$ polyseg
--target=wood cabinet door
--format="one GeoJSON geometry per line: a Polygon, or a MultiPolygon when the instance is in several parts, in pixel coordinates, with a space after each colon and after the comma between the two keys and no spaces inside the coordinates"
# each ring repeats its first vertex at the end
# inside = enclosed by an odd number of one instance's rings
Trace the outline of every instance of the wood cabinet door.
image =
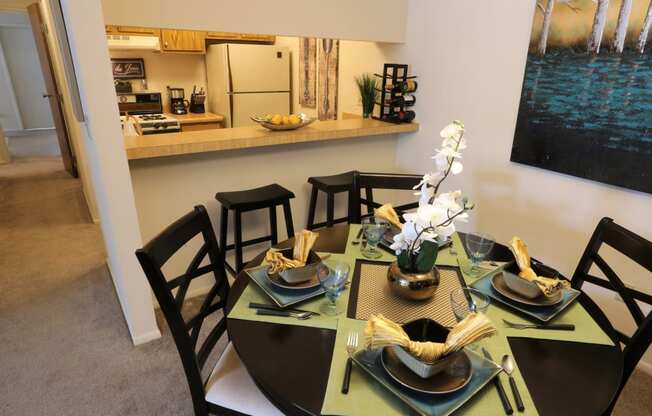
{"type": "Polygon", "coordinates": [[[271,35],[251,34],[241,34],[241,39],[245,41],[259,42],[266,43],[274,43],[275,41],[275,36],[271,35]]]}
{"type": "Polygon", "coordinates": [[[201,32],[182,30],[161,29],[161,41],[163,50],[171,52],[205,52],[205,33],[201,32]]]}
{"type": "Polygon", "coordinates": [[[206,33],[206,37],[210,39],[225,40],[241,40],[243,36],[239,33],[227,32],[218,32],[212,31],[214,32],[208,32],[206,33]]]}
{"type": "Polygon", "coordinates": [[[118,33],[117,28],[116,26],[112,25],[106,25],[105,28],[106,33],[109,34],[114,34],[118,33]]]}
{"type": "Polygon", "coordinates": [[[140,35],[138,34],[147,35],[158,36],[160,33],[160,29],[154,28],[135,27],[131,26],[114,26],[117,32],[123,34],[129,34],[140,35]]]}

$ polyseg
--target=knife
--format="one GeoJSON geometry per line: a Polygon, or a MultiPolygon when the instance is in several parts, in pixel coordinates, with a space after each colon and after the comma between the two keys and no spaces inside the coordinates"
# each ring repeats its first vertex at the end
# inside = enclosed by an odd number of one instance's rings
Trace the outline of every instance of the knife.
{"type": "MultiPolygon", "coordinates": [[[[493,381],[502,403],[505,413],[509,415],[513,414],[513,409],[504,389],[502,382],[500,379],[499,374],[494,377],[493,381]]],[[[490,361],[495,363],[495,362],[489,352],[483,347],[482,350],[484,357],[490,361]]],[[[500,366],[502,372],[502,367],[500,366]]]]}
{"type": "Polygon", "coordinates": [[[299,309],[288,308],[282,308],[276,305],[258,303],[254,302],[249,302],[249,308],[256,309],[260,309],[276,311],[283,311],[300,313],[305,312],[310,312],[314,315],[319,316],[320,314],[316,312],[299,309]]]}

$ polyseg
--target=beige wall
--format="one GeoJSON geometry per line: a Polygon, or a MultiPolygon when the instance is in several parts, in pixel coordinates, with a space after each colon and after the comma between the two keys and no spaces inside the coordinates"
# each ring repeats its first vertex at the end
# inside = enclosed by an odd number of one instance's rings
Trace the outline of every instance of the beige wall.
{"type": "Polygon", "coordinates": [[[331,0],[327,2],[322,0],[242,0],[238,1],[222,0],[188,0],[181,3],[175,0],[102,0],[106,24],[206,30],[276,34],[290,36],[308,36],[344,39],[390,42],[402,42],[404,38],[406,8],[407,0],[331,0]]]}
{"type": "MultiPolygon", "coordinates": [[[[90,170],[88,154],[85,143],[87,142],[86,131],[83,125],[77,121],[73,110],[70,86],[66,77],[56,31],[54,30],[49,30],[46,37],[51,54],[55,77],[57,83],[63,96],[63,107],[64,116],[73,152],[76,158],[78,171],[82,186],[85,199],[89,208],[89,211],[94,222],[99,222],[99,217],[90,170]]],[[[40,2],[43,19],[49,28],[54,28],[52,20],[52,15],[50,10],[49,1],[40,2]]]]}
{"type": "MultiPolygon", "coordinates": [[[[147,81],[147,90],[161,92],[163,100],[164,111],[169,112],[170,108],[169,98],[167,92],[167,86],[184,88],[187,100],[189,99],[194,85],[206,89],[206,71],[204,55],[192,54],[162,53],[135,51],[122,51],[110,50],[110,58],[144,58],[147,81]]],[[[143,83],[139,81],[132,81],[133,90],[143,90],[143,83]]]]}
{"type": "MultiPolygon", "coordinates": [[[[509,162],[535,1],[510,0],[483,2],[472,0],[444,1],[410,0],[406,46],[395,57],[410,63],[420,79],[416,110],[421,127],[419,132],[399,142],[398,151],[399,162],[403,168],[417,167],[425,171],[431,164],[430,155],[439,144],[438,133],[442,126],[454,119],[462,119],[467,126],[469,148],[463,152],[464,172],[449,188],[460,186],[478,205],[467,228],[488,231],[504,242],[516,234],[529,243],[531,254],[556,267],[566,275],[571,275],[593,230],[600,218],[607,216],[648,239],[652,239],[652,199],[650,195],[509,162]]],[[[621,302],[597,289],[590,292],[621,329],[632,329],[632,324],[621,302]]],[[[634,267],[621,259],[615,263],[617,271],[624,270],[623,279],[646,293],[652,293],[652,277],[649,272],[634,267]]],[[[652,358],[648,355],[645,362],[652,364],[652,358]]]]}

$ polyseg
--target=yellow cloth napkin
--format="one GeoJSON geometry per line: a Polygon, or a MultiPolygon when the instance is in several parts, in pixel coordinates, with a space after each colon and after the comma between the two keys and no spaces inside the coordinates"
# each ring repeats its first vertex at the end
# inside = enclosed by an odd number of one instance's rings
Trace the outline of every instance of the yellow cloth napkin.
{"type": "Polygon", "coordinates": [[[569,282],[561,279],[538,276],[531,267],[531,260],[526,243],[518,237],[514,236],[510,241],[508,246],[515,258],[520,270],[519,276],[528,281],[536,283],[540,290],[548,297],[553,296],[559,289],[571,287],[570,286],[569,282]]]}
{"type": "Polygon", "coordinates": [[[265,258],[266,262],[271,266],[269,272],[272,274],[277,273],[290,268],[296,268],[305,266],[309,254],[319,234],[308,230],[303,230],[295,235],[295,242],[293,250],[293,259],[287,259],[278,249],[270,248],[267,252],[265,258]]]}
{"type": "Polygon", "coordinates": [[[418,359],[425,362],[433,362],[444,356],[461,349],[467,345],[496,333],[496,329],[490,320],[483,313],[470,313],[450,331],[444,343],[411,341],[401,326],[381,315],[372,315],[367,322],[364,332],[365,338],[365,347],[370,348],[379,348],[394,345],[401,346],[418,359]]]}
{"type": "Polygon", "coordinates": [[[402,224],[398,215],[394,209],[391,203],[387,203],[374,210],[374,215],[381,218],[385,219],[395,226],[400,229],[402,228],[402,224]]]}

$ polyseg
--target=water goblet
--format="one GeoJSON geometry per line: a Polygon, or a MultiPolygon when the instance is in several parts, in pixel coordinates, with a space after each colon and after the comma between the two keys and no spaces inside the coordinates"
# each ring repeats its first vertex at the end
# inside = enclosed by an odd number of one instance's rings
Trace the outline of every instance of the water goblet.
{"type": "Polygon", "coordinates": [[[491,250],[495,242],[494,237],[489,234],[480,232],[475,232],[466,234],[466,246],[470,259],[470,271],[472,272],[477,270],[479,265],[491,250]]]}
{"type": "Polygon", "coordinates": [[[370,217],[362,220],[362,227],[364,235],[366,239],[366,245],[361,246],[361,253],[365,258],[375,259],[381,257],[382,253],[378,250],[377,246],[384,235],[389,228],[389,222],[383,219],[375,217],[370,217]]]}
{"type": "Polygon", "coordinates": [[[456,289],[450,293],[450,301],[453,312],[458,322],[464,319],[468,315],[473,312],[482,313],[486,312],[491,302],[489,297],[476,289],[467,287],[456,289]]]}
{"type": "Polygon", "coordinates": [[[346,286],[348,279],[350,268],[347,263],[334,261],[336,262],[331,262],[329,273],[318,273],[318,277],[320,282],[321,287],[325,290],[327,301],[321,308],[326,315],[333,316],[340,314],[341,312],[337,304],[337,300],[346,286]]]}

